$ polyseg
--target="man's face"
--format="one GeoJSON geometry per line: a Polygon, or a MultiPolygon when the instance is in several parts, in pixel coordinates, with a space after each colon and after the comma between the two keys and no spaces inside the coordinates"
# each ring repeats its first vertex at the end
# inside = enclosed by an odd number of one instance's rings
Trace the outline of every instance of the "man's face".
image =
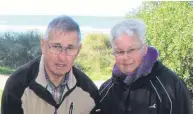
{"type": "Polygon", "coordinates": [[[46,70],[49,75],[64,76],[64,74],[70,71],[73,65],[74,61],[78,54],[81,47],[81,44],[78,43],[79,39],[78,33],[74,31],[70,32],[62,32],[55,30],[54,30],[50,32],[48,36],[48,40],[42,40],[41,43],[41,47],[42,53],[44,57],[44,61],[45,67],[46,70]],[[61,49],[66,49],[62,51],[61,50],[61,49]]]}
{"type": "Polygon", "coordinates": [[[119,38],[115,40],[113,46],[113,50],[114,52],[116,65],[119,70],[124,73],[130,73],[136,70],[136,69],[140,64],[143,58],[143,57],[147,52],[147,46],[142,44],[140,40],[141,39],[136,38],[136,36],[135,35],[129,36],[126,34],[124,34],[119,37],[119,38]]]}

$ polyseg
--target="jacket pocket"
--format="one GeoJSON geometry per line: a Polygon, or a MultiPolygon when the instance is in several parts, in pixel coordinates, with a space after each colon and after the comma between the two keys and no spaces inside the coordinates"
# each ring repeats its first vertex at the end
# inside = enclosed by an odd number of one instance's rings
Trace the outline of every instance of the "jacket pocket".
{"type": "Polygon", "coordinates": [[[74,106],[73,108],[73,102],[71,102],[69,109],[69,114],[73,114],[73,110],[74,106]]]}

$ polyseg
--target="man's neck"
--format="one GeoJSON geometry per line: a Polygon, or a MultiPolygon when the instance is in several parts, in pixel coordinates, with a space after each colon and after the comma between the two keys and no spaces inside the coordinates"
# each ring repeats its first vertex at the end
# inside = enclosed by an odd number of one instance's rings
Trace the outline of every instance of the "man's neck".
{"type": "Polygon", "coordinates": [[[51,82],[57,87],[61,84],[65,77],[65,75],[63,76],[52,75],[48,75],[51,82]]]}

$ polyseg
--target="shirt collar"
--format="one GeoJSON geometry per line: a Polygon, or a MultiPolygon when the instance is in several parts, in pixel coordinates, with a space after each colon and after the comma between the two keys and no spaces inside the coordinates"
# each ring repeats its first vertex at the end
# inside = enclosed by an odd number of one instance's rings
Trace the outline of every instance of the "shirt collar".
{"type": "Polygon", "coordinates": [[[56,87],[50,79],[47,72],[46,71],[45,67],[44,69],[45,73],[45,77],[48,83],[52,88],[56,88],[60,86],[65,86],[69,78],[69,72],[65,74],[65,76],[63,80],[60,84],[60,85],[56,87]]]}

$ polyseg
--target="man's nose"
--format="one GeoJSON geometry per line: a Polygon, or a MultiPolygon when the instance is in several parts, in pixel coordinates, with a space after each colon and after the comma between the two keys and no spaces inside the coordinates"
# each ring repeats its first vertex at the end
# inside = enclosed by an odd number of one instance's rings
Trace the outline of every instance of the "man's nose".
{"type": "Polygon", "coordinates": [[[65,61],[67,59],[67,55],[66,50],[63,50],[58,56],[58,57],[60,61],[65,61]]]}

